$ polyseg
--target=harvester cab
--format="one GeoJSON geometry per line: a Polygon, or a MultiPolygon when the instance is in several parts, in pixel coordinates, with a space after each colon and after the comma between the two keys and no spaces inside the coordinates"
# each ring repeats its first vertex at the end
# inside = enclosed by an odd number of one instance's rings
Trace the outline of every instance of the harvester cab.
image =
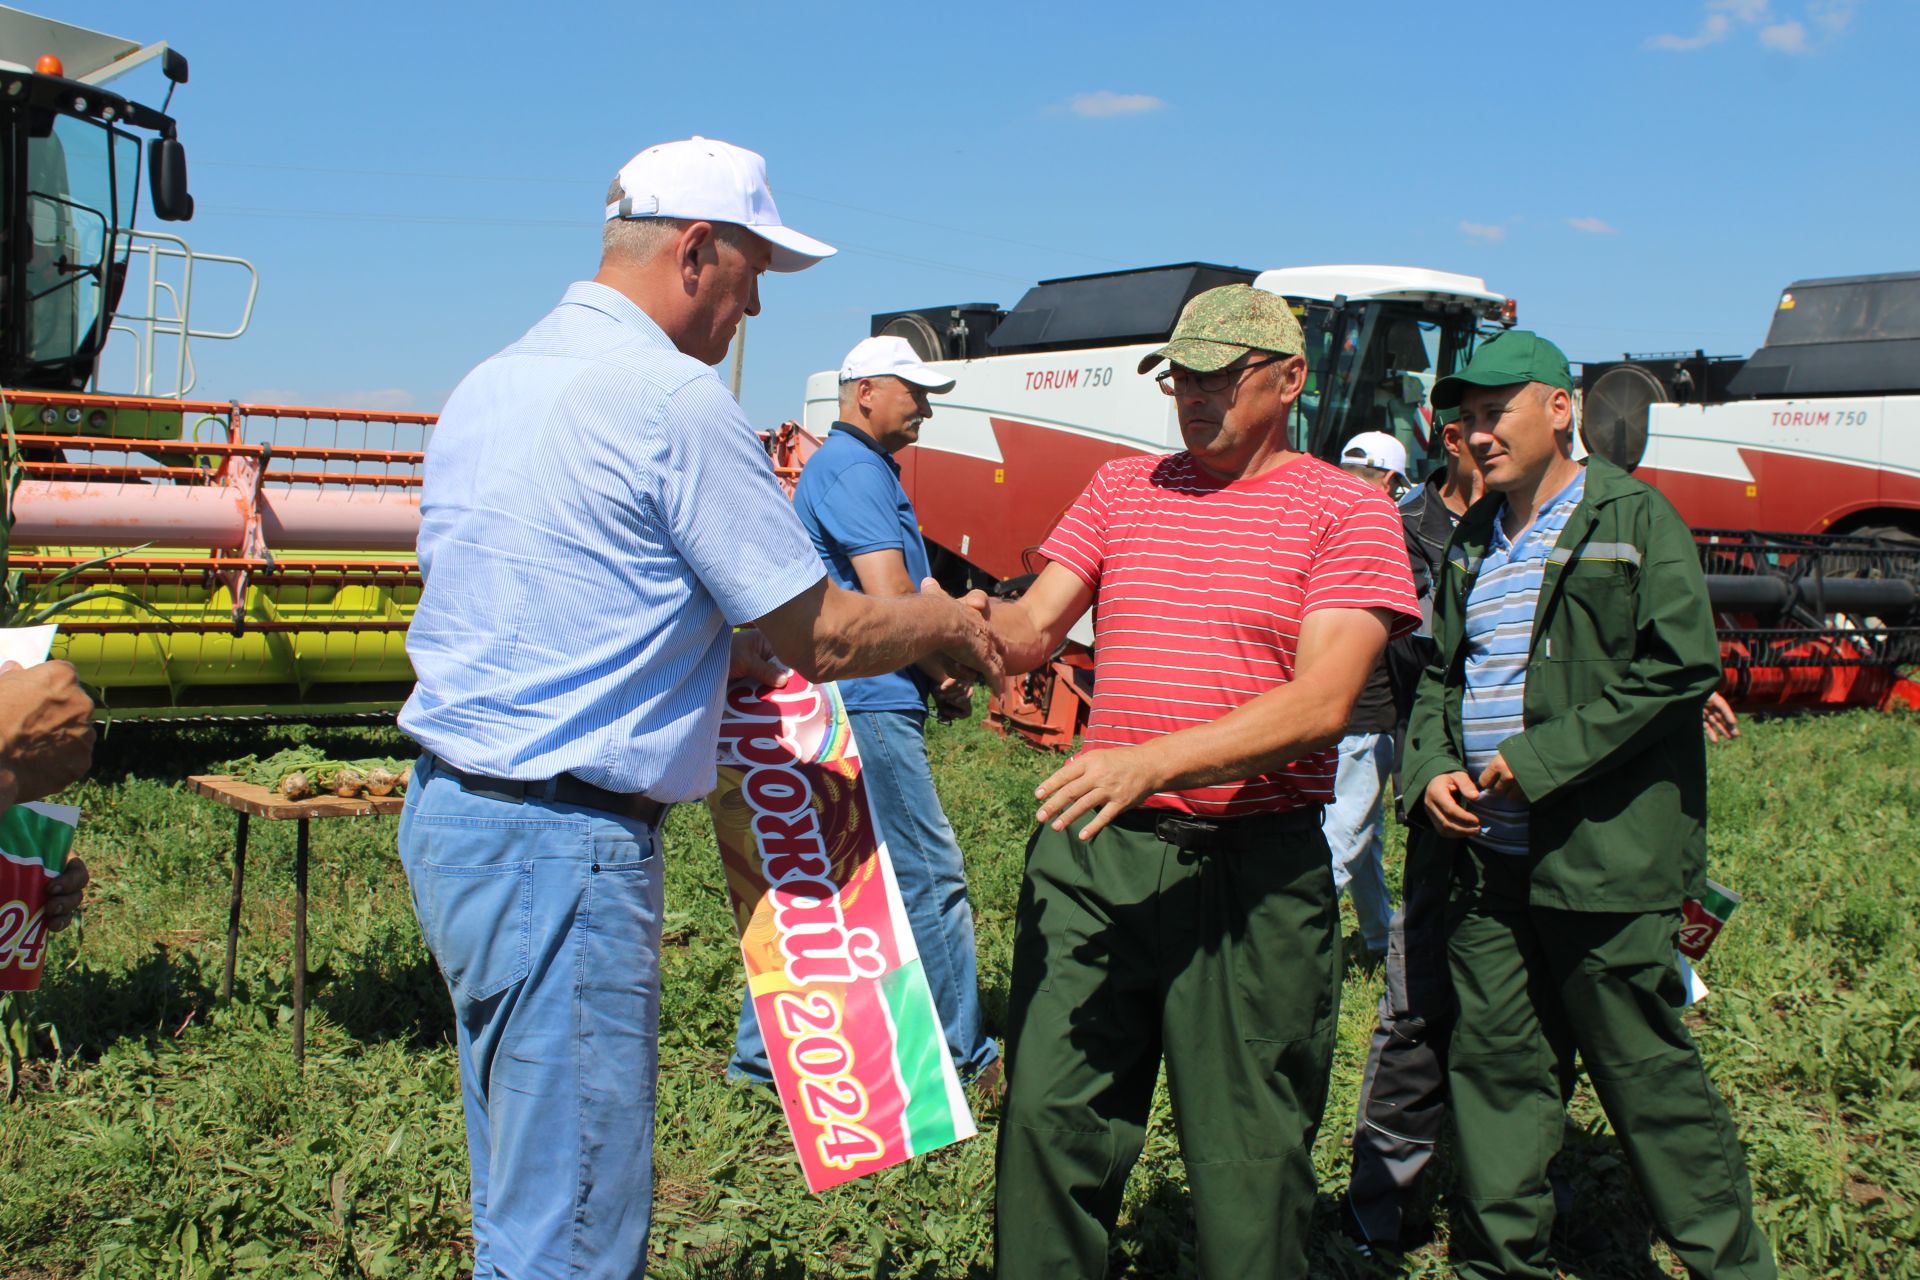
{"type": "Polygon", "coordinates": [[[164,44],[139,44],[0,6],[0,120],[5,124],[0,156],[0,379],[0,386],[57,391],[80,390],[92,380],[124,288],[140,191],[143,149],[153,214],[163,221],[184,221],[192,217],[185,153],[170,115],[103,88],[105,83],[157,59],[171,90],[188,79],[187,59],[164,44]]]}
{"type": "Polygon", "coordinates": [[[1426,402],[1434,381],[1463,366],[1482,332],[1496,326],[1512,326],[1516,313],[1514,301],[1488,290],[1480,278],[1416,268],[1365,266],[1324,266],[1263,271],[1254,286],[1290,298],[1300,316],[1308,346],[1309,384],[1296,410],[1294,447],[1333,462],[1338,459],[1345,442],[1360,432],[1379,431],[1395,437],[1406,447],[1412,484],[1444,461],[1426,402]]]}

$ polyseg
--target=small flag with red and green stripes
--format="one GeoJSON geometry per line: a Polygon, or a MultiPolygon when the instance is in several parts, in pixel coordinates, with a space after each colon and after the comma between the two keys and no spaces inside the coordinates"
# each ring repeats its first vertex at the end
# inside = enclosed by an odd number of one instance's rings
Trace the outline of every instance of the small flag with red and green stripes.
{"type": "Polygon", "coordinates": [[[13,805],[0,814],[0,991],[31,991],[39,986],[46,941],[44,906],[49,884],[63,871],[72,845],[79,814],[77,807],[34,802],[13,805]]]}

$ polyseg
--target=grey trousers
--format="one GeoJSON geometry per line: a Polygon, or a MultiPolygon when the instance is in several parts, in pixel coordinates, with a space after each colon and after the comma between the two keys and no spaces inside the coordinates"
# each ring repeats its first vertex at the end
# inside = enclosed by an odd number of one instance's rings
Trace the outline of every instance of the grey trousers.
{"type": "Polygon", "coordinates": [[[1401,906],[1391,916],[1383,992],[1363,1074],[1352,1147],[1354,1156],[1347,1202],[1354,1221],[1368,1240],[1391,1244],[1400,1237],[1404,1214],[1434,1153],[1447,1115],[1446,1052],[1455,1016],[1455,1003],[1448,972],[1445,918],[1453,846],[1423,831],[1410,832],[1401,906]]]}

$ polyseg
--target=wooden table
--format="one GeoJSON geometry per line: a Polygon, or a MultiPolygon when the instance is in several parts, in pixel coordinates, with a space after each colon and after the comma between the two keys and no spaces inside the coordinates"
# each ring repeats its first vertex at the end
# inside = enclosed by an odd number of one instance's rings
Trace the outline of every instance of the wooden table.
{"type": "Polygon", "coordinates": [[[399,814],[404,804],[404,796],[345,798],[329,795],[294,801],[264,787],[230,776],[189,776],[189,786],[199,794],[236,811],[237,822],[229,916],[221,999],[231,1000],[243,897],[246,853],[250,818],[296,821],[295,890],[292,973],[294,1057],[297,1065],[304,1065],[304,1053],[309,827],[311,819],[399,814]]]}

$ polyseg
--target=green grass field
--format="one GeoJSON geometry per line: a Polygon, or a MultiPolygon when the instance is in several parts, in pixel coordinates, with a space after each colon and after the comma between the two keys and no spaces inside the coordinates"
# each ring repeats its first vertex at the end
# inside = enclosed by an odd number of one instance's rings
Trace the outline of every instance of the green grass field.
{"type": "MultiPolygon", "coordinates": [[[[84,921],[50,948],[46,985],[28,1008],[31,1047],[14,1104],[0,1104],[0,1277],[457,1276],[468,1271],[465,1155],[447,997],[419,941],[389,819],[315,823],[308,1061],[302,1078],[289,1056],[292,824],[255,823],[236,1001],[218,1003],[233,815],[185,792],[181,778],[229,757],[312,739],[341,756],[405,750],[395,733],[226,727],[167,730],[121,725],[100,748],[94,777],[69,795],[87,810],[79,842],[97,877],[84,921]]],[[[1920,935],[1907,896],[1920,872],[1920,717],[1851,715],[1749,724],[1741,740],[1713,750],[1712,873],[1746,899],[1701,971],[1714,990],[1696,1018],[1697,1036],[1746,1138],[1762,1219],[1788,1275],[1920,1277],[1920,935]]],[[[739,962],[705,810],[686,806],[670,819],[656,1200],[650,1274],[666,1277],[990,1276],[993,1120],[979,1139],[817,1197],[806,1193],[774,1104],[721,1078],[738,1002],[739,962]]],[[[1048,761],[971,723],[933,731],[936,777],[970,860],[985,1007],[995,1029],[1005,1013],[1012,921],[1034,785],[1048,761]]],[[[1445,1276],[1445,1202],[1433,1205],[1438,1240],[1401,1261],[1362,1263],[1338,1243],[1331,1205],[1344,1186],[1355,1085],[1379,987],[1377,976],[1350,967],[1331,1105],[1316,1152],[1323,1206],[1315,1247],[1316,1274],[1445,1276]]],[[[1603,1228],[1611,1247],[1563,1259],[1582,1278],[1673,1274],[1605,1124],[1583,1092],[1568,1141],[1579,1221],[1603,1228]]],[[[1192,1275],[1186,1184],[1162,1100],[1116,1243],[1116,1276],[1192,1275]]]]}

